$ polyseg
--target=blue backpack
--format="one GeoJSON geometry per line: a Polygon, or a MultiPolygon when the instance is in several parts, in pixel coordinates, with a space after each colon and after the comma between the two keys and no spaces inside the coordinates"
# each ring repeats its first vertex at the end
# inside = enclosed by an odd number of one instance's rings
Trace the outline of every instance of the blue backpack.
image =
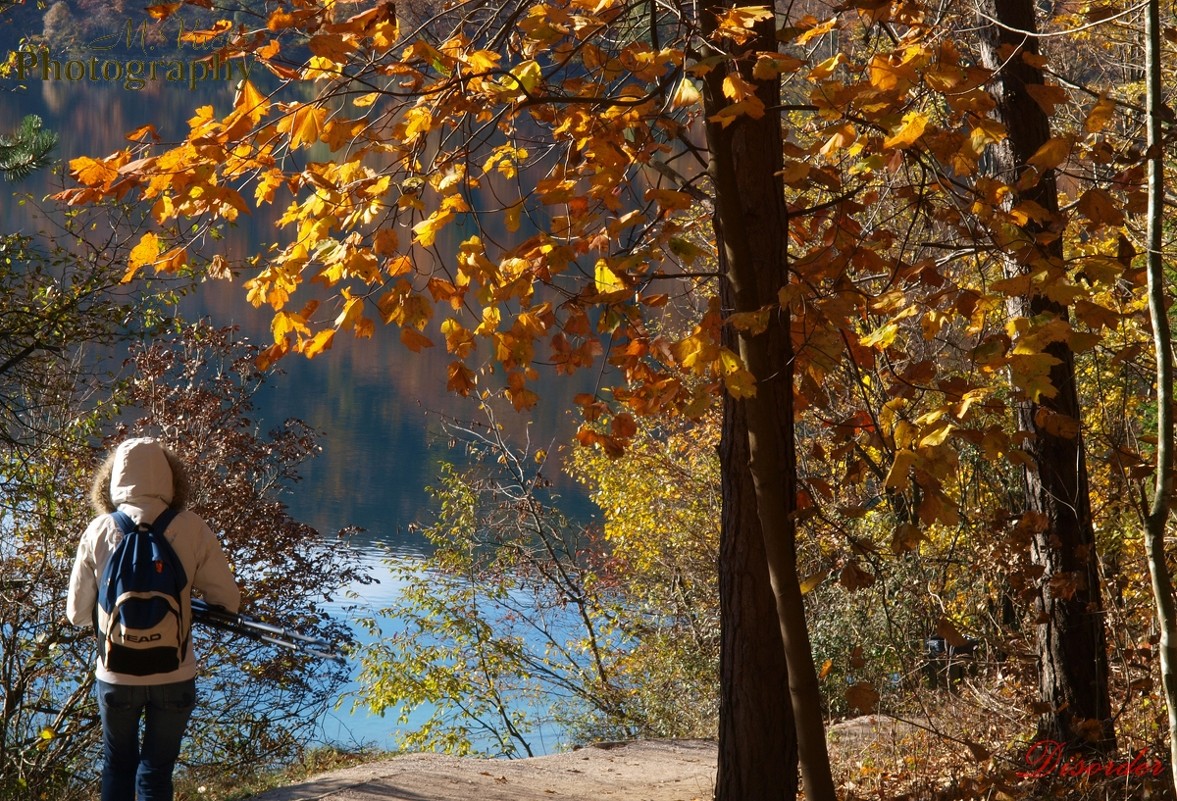
{"type": "Polygon", "coordinates": [[[112,672],[141,676],[175,671],[180,665],[188,649],[188,630],[184,620],[182,596],[187,582],[186,570],[163,533],[178,511],[169,508],[151,524],[137,524],[125,513],[117,510],[111,514],[124,536],[111,555],[100,577],[96,609],[101,658],[106,668],[112,672]]]}

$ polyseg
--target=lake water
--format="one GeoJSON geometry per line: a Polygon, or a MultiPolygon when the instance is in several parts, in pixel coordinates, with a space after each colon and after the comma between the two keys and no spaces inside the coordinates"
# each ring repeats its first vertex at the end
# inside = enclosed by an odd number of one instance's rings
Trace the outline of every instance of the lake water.
{"type": "MultiPolygon", "coordinates": [[[[286,500],[295,517],[328,534],[355,524],[366,532],[354,542],[356,559],[370,566],[380,583],[354,588],[364,608],[377,609],[392,600],[398,588],[379,559],[389,551],[411,559],[426,547],[411,525],[428,517],[431,508],[425,489],[434,479],[441,460],[461,460],[441,425],[444,418],[473,419],[478,414],[474,404],[444,392],[445,353],[411,354],[399,344],[394,332],[380,332],[372,342],[341,342],[326,356],[310,362],[289,358],[260,400],[262,422],[276,423],[290,417],[300,418],[322,433],[323,455],[304,468],[304,480],[286,500]]],[[[232,100],[232,86],[215,86],[197,93],[178,86],[157,85],[133,92],[112,84],[27,80],[19,90],[10,80],[0,96],[0,131],[13,131],[25,114],[37,114],[61,137],[54,157],[66,161],[80,155],[103,155],[122,147],[124,133],[153,121],[166,140],[180,137],[195,106],[211,101],[224,109],[232,100]]],[[[556,453],[576,427],[566,413],[571,397],[586,388],[562,379],[546,386],[539,407],[525,416],[506,411],[500,419],[510,436],[556,453]]],[[[246,304],[240,283],[220,282],[207,285],[186,302],[185,315],[207,316],[217,325],[240,325],[244,336],[264,343],[268,338],[268,318],[246,304]]],[[[390,748],[395,719],[348,713],[350,702],[323,720],[323,739],[343,744],[368,743],[390,748]]],[[[223,243],[228,250],[251,247],[268,238],[264,220],[250,218],[223,243]]],[[[29,230],[28,210],[0,191],[0,222],[6,230],[29,230]]],[[[576,486],[560,486],[573,515],[584,518],[592,509],[576,486]]],[[[53,188],[53,179],[46,171],[13,188],[40,197],[53,188]]],[[[542,751],[555,745],[556,732],[545,732],[537,740],[542,751]]]]}

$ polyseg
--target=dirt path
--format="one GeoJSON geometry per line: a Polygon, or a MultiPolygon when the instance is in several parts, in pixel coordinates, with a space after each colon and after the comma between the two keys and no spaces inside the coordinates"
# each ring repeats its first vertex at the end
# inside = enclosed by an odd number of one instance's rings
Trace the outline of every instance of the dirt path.
{"type": "Polygon", "coordinates": [[[425,754],[410,754],[326,774],[296,785],[272,790],[255,797],[253,801],[494,801],[584,801],[603,799],[615,801],[706,801],[712,797],[717,755],[715,742],[680,740],[597,745],[570,752],[521,760],[493,760],[425,754]]]}

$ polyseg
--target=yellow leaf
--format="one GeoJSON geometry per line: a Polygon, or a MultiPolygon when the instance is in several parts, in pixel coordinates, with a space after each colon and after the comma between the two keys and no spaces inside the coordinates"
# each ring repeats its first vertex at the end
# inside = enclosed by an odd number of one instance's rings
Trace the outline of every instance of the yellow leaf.
{"type": "Polygon", "coordinates": [[[453,212],[440,210],[435,212],[429,217],[413,226],[413,230],[417,241],[422,247],[430,247],[435,243],[437,235],[454,216],[453,212]]]}
{"type": "Polygon", "coordinates": [[[772,9],[766,6],[747,6],[734,8],[725,11],[719,20],[718,29],[719,33],[737,42],[746,42],[754,35],[754,29],[757,24],[774,18],[774,13],[772,9]]]}
{"type": "Polygon", "coordinates": [[[1114,115],[1116,108],[1115,102],[1106,95],[1102,95],[1089,112],[1085,122],[1085,130],[1089,133],[1098,133],[1104,130],[1114,115]]]}
{"type": "Polygon", "coordinates": [[[156,272],[175,272],[188,263],[187,250],[183,247],[176,247],[161,256],[156,265],[156,272]]]}
{"type": "Polygon", "coordinates": [[[132,249],[128,257],[127,269],[122,278],[123,283],[130,282],[142,268],[155,262],[160,255],[161,245],[157,236],[152,232],[147,232],[140,240],[138,244],[132,249]]]}
{"type": "Polygon", "coordinates": [[[596,262],[594,279],[597,292],[606,297],[624,296],[627,291],[625,285],[611,268],[606,259],[600,259],[596,262]]]}
{"type": "Polygon", "coordinates": [[[722,84],[723,94],[730,99],[734,101],[742,101],[756,95],[756,89],[755,85],[745,80],[737,73],[729,73],[724,79],[722,84]]]}
{"type": "Polygon", "coordinates": [[[916,461],[916,456],[915,452],[907,450],[896,451],[892,466],[885,480],[884,485],[887,489],[894,489],[904,492],[910,485],[909,471],[916,461]]]}
{"type": "Polygon", "coordinates": [[[884,147],[890,149],[901,149],[912,146],[924,133],[929,121],[926,115],[918,111],[912,111],[905,114],[900,125],[884,143],[884,147]]]}
{"type": "Polygon", "coordinates": [[[342,294],[345,299],[345,303],[343,309],[334,322],[336,329],[355,328],[359,322],[363,317],[363,298],[351,296],[345,288],[342,294]]]}
{"type": "Polygon", "coordinates": [[[747,398],[756,396],[756,381],[751,372],[745,367],[741,358],[735,352],[723,347],[720,352],[720,365],[726,390],[736,399],[747,398]]]}
{"type": "Polygon", "coordinates": [[[513,233],[519,230],[521,222],[521,216],[524,204],[520,201],[506,208],[505,213],[505,223],[507,231],[513,233]]]}
{"type": "Polygon", "coordinates": [[[255,200],[257,204],[268,203],[273,202],[275,192],[278,186],[282,185],[285,180],[285,175],[281,170],[275,169],[270,169],[260,175],[255,186],[255,200]]]}
{"type": "Polygon", "coordinates": [[[806,577],[799,582],[800,588],[802,595],[807,594],[817,588],[830,574],[830,569],[823,569],[806,577]]]}
{"type": "Polygon", "coordinates": [[[510,72],[515,85],[507,88],[514,88],[521,87],[527,95],[533,93],[543,81],[542,67],[534,60],[527,60],[514,67],[510,72]]]}
{"type": "Polygon", "coordinates": [[[917,551],[921,542],[927,539],[917,526],[911,523],[902,523],[895,528],[892,534],[891,547],[894,554],[899,555],[909,552],[917,551]]]}
{"type": "Polygon", "coordinates": [[[757,60],[753,68],[753,78],[757,80],[772,80],[785,73],[791,73],[795,72],[806,64],[804,60],[787,54],[770,52],[757,54],[757,60]]]}
{"type": "Polygon", "coordinates": [[[312,358],[331,348],[336,331],[333,329],[326,329],[319,332],[304,344],[302,348],[302,353],[308,358],[312,358]]]}
{"type": "Polygon", "coordinates": [[[729,105],[711,117],[712,121],[720,123],[721,127],[725,128],[742,116],[748,116],[754,119],[759,119],[764,116],[765,107],[762,101],[756,96],[751,96],[744,100],[729,105]]]}
{"type": "Polygon", "coordinates": [[[313,54],[335,64],[343,64],[347,62],[351,53],[355,50],[356,46],[349,38],[337,33],[320,33],[311,37],[307,45],[313,54]]]}
{"type": "Polygon", "coordinates": [[[465,55],[464,58],[476,73],[482,74],[492,72],[497,69],[502,57],[501,54],[492,51],[484,50],[476,50],[465,55]]]}
{"type": "Polygon", "coordinates": [[[678,86],[672,99],[672,105],[676,108],[681,108],[698,105],[701,103],[702,96],[695,84],[688,77],[684,76],[678,86]]]}
{"type": "Polygon", "coordinates": [[[819,82],[829,78],[838,67],[846,63],[848,59],[845,53],[840,52],[835,55],[825,60],[817,65],[809,72],[808,77],[812,82],[819,82]]]}
{"type": "Polygon", "coordinates": [[[861,338],[860,341],[863,346],[876,348],[880,350],[884,350],[893,344],[899,331],[899,325],[894,322],[890,322],[877,329],[870,334],[861,338]]]}
{"type": "Polygon", "coordinates": [[[900,61],[895,56],[880,55],[873,56],[870,66],[870,81],[872,86],[882,91],[905,90],[913,84],[917,76],[916,66],[908,59],[900,61]]]}
{"type": "Polygon", "coordinates": [[[944,424],[935,428],[929,433],[925,434],[920,440],[919,444],[920,448],[935,447],[944,443],[956,428],[956,427],[950,424],[944,424]]]}
{"type": "Polygon", "coordinates": [[[1052,137],[1031,156],[1027,163],[1036,167],[1041,171],[1050,170],[1060,165],[1069,157],[1072,147],[1072,143],[1069,137],[1052,137]]]}
{"type": "Polygon", "coordinates": [[[811,41],[835,30],[838,26],[838,17],[832,17],[823,22],[818,22],[811,17],[807,17],[802,23],[807,28],[793,41],[798,45],[804,45],[811,41]]]}

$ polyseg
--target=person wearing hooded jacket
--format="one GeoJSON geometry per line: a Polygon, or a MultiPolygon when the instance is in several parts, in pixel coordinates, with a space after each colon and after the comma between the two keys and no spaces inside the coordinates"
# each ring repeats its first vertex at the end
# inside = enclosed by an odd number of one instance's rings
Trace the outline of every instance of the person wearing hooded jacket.
{"type": "MultiPolygon", "coordinates": [[[[93,626],[100,575],[124,534],[109,513],[119,509],[137,523],[151,523],[169,507],[180,510],[164,532],[185,570],[188,582],[182,594],[182,626],[186,632],[191,626],[191,593],[195,588],[208,603],[237,613],[241,595],[220,543],[204,520],[184,507],[187,500],[187,472],[176,456],[153,438],[134,438],[121,443],[97,472],[91,488],[91,501],[98,515],[82,535],[71,576],[67,605],[67,619],[76,626],[93,626]]],[[[196,702],[197,659],[189,646],[177,670],[142,676],[117,673],[107,669],[100,651],[96,668],[96,689],[101,717],[104,761],[101,777],[101,801],[134,801],[137,788],[139,801],[172,801],[174,793],[172,776],[183,736],[196,702]]]]}

